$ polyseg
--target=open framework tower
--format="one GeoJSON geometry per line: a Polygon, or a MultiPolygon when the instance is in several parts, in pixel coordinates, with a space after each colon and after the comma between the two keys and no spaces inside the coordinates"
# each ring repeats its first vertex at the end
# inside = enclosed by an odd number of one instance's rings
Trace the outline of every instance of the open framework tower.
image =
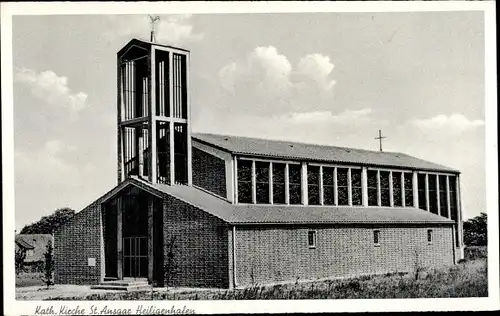
{"type": "Polygon", "coordinates": [[[117,89],[118,121],[118,184],[130,176],[138,176],[152,183],[192,185],[191,157],[190,102],[188,93],[189,85],[189,51],[182,49],[133,39],[117,53],[118,84],[117,89]]]}

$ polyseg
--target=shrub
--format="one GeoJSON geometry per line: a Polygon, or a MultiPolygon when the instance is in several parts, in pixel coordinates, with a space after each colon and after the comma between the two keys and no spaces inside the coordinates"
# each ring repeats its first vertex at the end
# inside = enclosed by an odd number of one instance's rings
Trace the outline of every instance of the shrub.
{"type": "Polygon", "coordinates": [[[464,256],[466,260],[470,260],[483,259],[487,258],[487,247],[485,246],[466,246],[464,250],[464,256]]]}
{"type": "Polygon", "coordinates": [[[15,272],[17,277],[22,271],[24,267],[24,262],[26,255],[26,251],[23,249],[17,249],[15,252],[15,272]]]}
{"type": "Polygon", "coordinates": [[[481,213],[480,215],[473,218],[463,223],[464,237],[464,241],[465,245],[470,246],[483,246],[487,245],[487,214],[481,213]]]}
{"type": "Polygon", "coordinates": [[[54,285],[53,278],[54,265],[52,240],[49,240],[46,247],[45,260],[44,272],[44,276],[42,280],[46,285],[48,290],[50,285],[54,285]]]}

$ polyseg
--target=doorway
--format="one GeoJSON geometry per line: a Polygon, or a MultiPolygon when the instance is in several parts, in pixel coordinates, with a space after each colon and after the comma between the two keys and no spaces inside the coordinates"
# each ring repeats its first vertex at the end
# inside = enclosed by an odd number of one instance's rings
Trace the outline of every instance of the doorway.
{"type": "Polygon", "coordinates": [[[128,186],[113,198],[105,202],[103,206],[105,211],[103,215],[104,222],[105,276],[112,279],[133,278],[147,279],[161,285],[163,281],[163,200],[135,186],[128,186]]]}

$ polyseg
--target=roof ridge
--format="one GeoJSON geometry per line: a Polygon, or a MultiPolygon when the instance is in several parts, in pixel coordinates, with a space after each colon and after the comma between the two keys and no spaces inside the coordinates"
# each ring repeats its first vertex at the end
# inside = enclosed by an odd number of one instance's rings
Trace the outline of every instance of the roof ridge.
{"type": "Polygon", "coordinates": [[[257,137],[229,134],[203,133],[200,132],[192,134],[193,139],[219,149],[224,150],[233,154],[252,155],[268,157],[282,157],[294,159],[320,161],[327,161],[341,163],[352,163],[379,166],[408,168],[413,169],[460,173],[458,169],[398,151],[379,151],[359,148],[339,146],[325,143],[326,144],[299,141],[257,137]]]}

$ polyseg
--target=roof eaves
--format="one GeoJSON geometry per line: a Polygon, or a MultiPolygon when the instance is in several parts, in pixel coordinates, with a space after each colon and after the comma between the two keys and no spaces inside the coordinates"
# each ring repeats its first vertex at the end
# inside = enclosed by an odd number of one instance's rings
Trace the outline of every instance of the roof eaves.
{"type": "Polygon", "coordinates": [[[386,221],[380,221],[372,220],[364,221],[358,220],[360,221],[294,221],[264,222],[266,221],[259,222],[251,221],[247,222],[241,221],[229,221],[230,224],[235,225],[242,225],[240,226],[249,225],[311,225],[321,225],[328,224],[326,225],[338,224],[342,225],[345,224],[349,225],[360,224],[364,225],[379,224],[448,224],[450,225],[455,223],[452,221],[414,221],[410,220],[386,221]]]}
{"type": "Polygon", "coordinates": [[[200,139],[195,136],[192,136],[192,138],[196,141],[211,147],[227,152],[233,154],[237,153],[236,152],[226,147],[221,146],[205,140],[200,139]]]}

